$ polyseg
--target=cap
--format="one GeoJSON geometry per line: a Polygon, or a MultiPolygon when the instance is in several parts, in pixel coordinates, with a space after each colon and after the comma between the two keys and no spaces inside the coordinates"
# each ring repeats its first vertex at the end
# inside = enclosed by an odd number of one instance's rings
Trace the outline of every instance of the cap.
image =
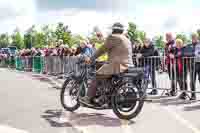
{"type": "Polygon", "coordinates": [[[113,30],[124,30],[124,26],[120,23],[114,23],[112,27],[113,30]]]}

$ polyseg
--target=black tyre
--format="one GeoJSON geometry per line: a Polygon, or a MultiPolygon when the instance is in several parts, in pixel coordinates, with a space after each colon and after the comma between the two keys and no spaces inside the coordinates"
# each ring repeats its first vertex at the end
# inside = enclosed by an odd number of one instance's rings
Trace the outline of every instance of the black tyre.
{"type": "Polygon", "coordinates": [[[68,111],[72,112],[76,110],[80,107],[80,104],[77,97],[79,88],[79,83],[78,85],[76,81],[72,79],[69,79],[65,81],[63,85],[61,90],[60,97],[61,103],[63,107],[66,111],[68,111]],[[74,105],[71,105],[68,103],[66,102],[70,102],[74,105]],[[73,100],[74,104],[72,102],[73,100]],[[66,98],[68,97],[69,99],[66,98]]]}
{"type": "Polygon", "coordinates": [[[127,83],[124,83],[124,84],[120,86],[116,89],[112,95],[111,103],[112,105],[113,112],[121,119],[129,120],[135,118],[141,111],[143,107],[144,103],[144,93],[140,90],[142,89],[134,85],[131,86],[133,87],[127,86],[127,83]],[[126,100],[126,99],[130,99],[131,100],[126,100]]]}

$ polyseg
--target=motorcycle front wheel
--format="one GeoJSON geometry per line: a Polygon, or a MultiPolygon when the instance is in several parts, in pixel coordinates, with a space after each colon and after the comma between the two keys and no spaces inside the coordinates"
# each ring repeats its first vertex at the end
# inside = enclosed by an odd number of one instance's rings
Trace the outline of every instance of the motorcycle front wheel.
{"type": "Polygon", "coordinates": [[[67,111],[73,112],[73,111],[77,110],[80,106],[80,104],[77,97],[78,95],[80,85],[75,81],[77,80],[71,79],[67,79],[64,83],[61,90],[60,97],[62,107],[67,111]]]}

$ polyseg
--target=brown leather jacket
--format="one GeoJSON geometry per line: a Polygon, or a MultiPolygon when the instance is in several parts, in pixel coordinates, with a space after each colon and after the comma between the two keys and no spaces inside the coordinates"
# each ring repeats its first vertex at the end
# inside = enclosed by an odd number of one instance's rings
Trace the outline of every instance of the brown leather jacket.
{"type": "Polygon", "coordinates": [[[109,36],[108,36],[106,40],[104,45],[99,49],[97,50],[95,54],[95,58],[97,58],[101,56],[102,54],[107,53],[108,53],[108,64],[104,64],[97,72],[97,74],[104,75],[108,75],[117,74],[123,72],[128,69],[128,66],[132,66],[133,65],[132,56],[132,48],[131,43],[127,37],[121,34],[113,34],[109,36]]]}

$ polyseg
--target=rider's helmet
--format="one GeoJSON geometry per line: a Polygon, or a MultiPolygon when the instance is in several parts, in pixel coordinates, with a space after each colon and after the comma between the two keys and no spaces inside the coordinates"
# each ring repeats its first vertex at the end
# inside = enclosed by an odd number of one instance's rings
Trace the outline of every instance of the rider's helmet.
{"type": "Polygon", "coordinates": [[[114,23],[112,27],[112,33],[121,33],[121,35],[124,31],[124,27],[121,23],[117,22],[118,23],[114,23]]]}

